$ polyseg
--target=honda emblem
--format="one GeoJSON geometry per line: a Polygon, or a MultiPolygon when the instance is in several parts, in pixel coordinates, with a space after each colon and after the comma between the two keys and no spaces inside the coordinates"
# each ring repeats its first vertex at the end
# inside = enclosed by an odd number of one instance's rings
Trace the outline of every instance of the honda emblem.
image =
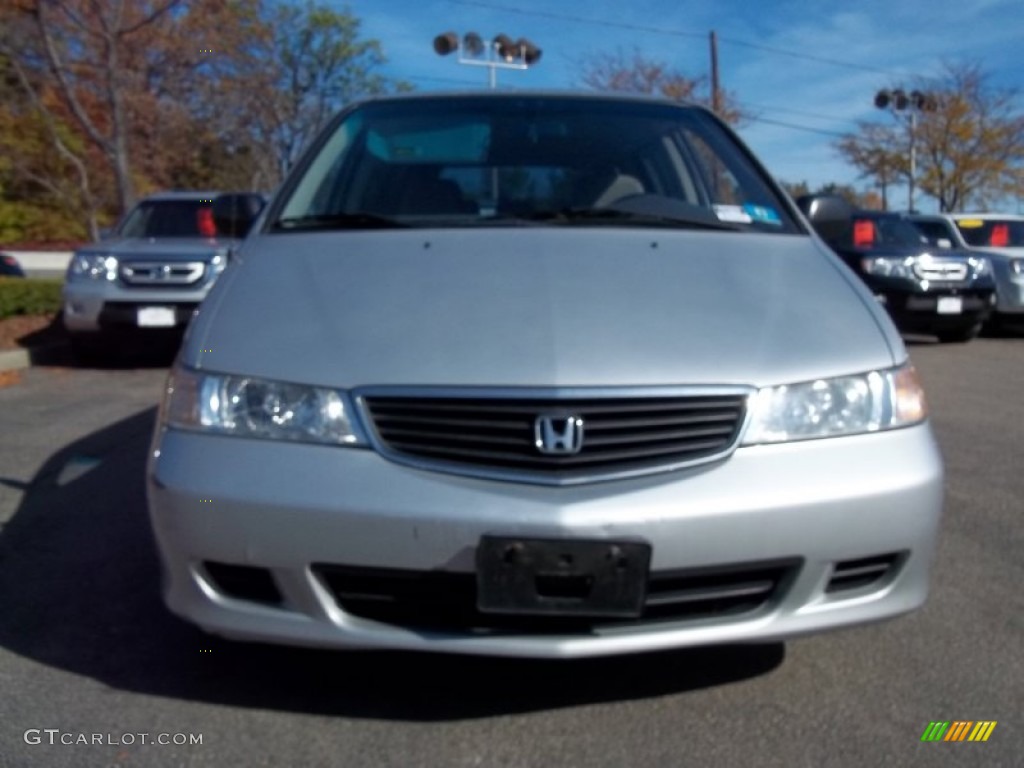
{"type": "Polygon", "coordinates": [[[579,453],[582,448],[584,432],[583,419],[577,416],[564,416],[542,415],[536,419],[534,425],[535,445],[541,453],[551,455],[571,455],[579,453]]]}

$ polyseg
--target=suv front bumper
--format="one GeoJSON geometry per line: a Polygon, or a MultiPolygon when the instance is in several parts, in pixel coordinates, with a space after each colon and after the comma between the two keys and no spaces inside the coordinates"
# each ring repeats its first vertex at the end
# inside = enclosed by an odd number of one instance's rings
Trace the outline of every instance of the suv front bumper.
{"type": "Polygon", "coordinates": [[[212,283],[206,281],[194,288],[168,290],[164,289],[134,288],[129,289],[110,281],[77,281],[66,283],[63,292],[63,320],[66,327],[72,333],[99,333],[103,331],[128,330],[147,331],[153,329],[179,328],[188,324],[194,312],[209,291],[212,283]],[[153,326],[145,324],[145,320],[140,320],[139,310],[147,308],[165,308],[173,310],[173,325],[163,324],[153,326]]]}

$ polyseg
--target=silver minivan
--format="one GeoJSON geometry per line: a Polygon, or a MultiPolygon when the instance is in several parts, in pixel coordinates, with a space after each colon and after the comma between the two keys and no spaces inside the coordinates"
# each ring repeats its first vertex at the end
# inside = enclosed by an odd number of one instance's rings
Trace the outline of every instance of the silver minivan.
{"type": "MultiPolygon", "coordinates": [[[[893,323],[859,279],[830,251],[732,131],[703,108],[643,98],[589,94],[493,92],[385,97],[352,105],[328,125],[263,212],[194,319],[169,378],[148,467],[149,512],[163,563],[165,601],[173,612],[211,632],[232,638],[326,647],[398,649],[541,657],[581,657],[730,642],[769,641],[896,617],[925,602],[943,499],[943,470],[920,384],[893,323]]],[[[245,212],[213,207],[224,227],[245,228],[245,212]]]]}

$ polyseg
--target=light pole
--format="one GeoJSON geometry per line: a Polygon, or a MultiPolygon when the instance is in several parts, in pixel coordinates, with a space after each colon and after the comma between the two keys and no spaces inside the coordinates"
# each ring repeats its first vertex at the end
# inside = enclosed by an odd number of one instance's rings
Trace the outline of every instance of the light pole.
{"type": "Polygon", "coordinates": [[[937,100],[933,95],[916,90],[911,91],[908,95],[901,87],[892,90],[886,89],[879,90],[875,95],[874,104],[878,109],[889,109],[897,119],[902,119],[902,113],[907,112],[908,116],[907,120],[909,128],[909,163],[908,210],[913,213],[916,172],[916,141],[917,119],[918,113],[926,111],[935,111],[937,107],[937,100]]]}
{"type": "Polygon", "coordinates": [[[434,38],[433,45],[435,52],[442,57],[458,50],[458,63],[466,65],[487,67],[489,71],[488,83],[491,90],[497,87],[497,69],[526,70],[541,58],[542,50],[524,37],[514,41],[506,35],[500,33],[487,43],[475,32],[466,33],[461,40],[455,32],[446,32],[434,38]]]}

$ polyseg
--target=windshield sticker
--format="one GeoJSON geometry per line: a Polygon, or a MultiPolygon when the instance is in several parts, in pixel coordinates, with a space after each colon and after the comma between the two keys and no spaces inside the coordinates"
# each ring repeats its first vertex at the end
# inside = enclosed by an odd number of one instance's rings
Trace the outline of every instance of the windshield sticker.
{"type": "Polygon", "coordinates": [[[747,224],[752,223],[752,218],[742,207],[733,205],[723,205],[717,204],[712,207],[719,220],[726,222],[741,223],[747,224]]]}
{"type": "Polygon", "coordinates": [[[761,223],[779,226],[783,225],[781,219],[775,208],[748,203],[743,206],[743,210],[750,216],[752,220],[761,223]]]}
{"type": "Polygon", "coordinates": [[[984,226],[984,221],[980,219],[959,219],[955,221],[959,227],[971,229],[976,228],[980,228],[984,226]]]}

